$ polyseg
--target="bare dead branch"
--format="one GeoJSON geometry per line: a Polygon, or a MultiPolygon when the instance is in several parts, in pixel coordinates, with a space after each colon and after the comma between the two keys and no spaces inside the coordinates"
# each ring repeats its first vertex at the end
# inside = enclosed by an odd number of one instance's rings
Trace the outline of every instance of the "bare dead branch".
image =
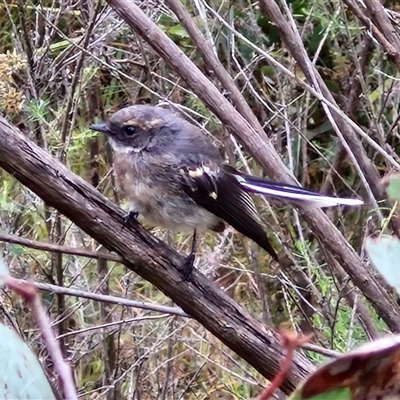
{"type": "MultiPolygon", "coordinates": [[[[128,24],[136,32],[153,47],[155,51],[169,63],[190,86],[199,97],[214,113],[235,135],[245,147],[263,167],[270,177],[286,183],[294,183],[295,181],[290,171],[286,168],[264,132],[254,131],[230,103],[166,34],[144,14],[142,10],[133,3],[122,0],[108,0],[109,4],[115,9],[128,24]]],[[[361,259],[339,231],[329,220],[322,210],[316,208],[312,209],[302,206],[300,210],[310,228],[318,238],[320,242],[342,266],[349,275],[354,283],[368,299],[392,331],[400,331],[400,311],[398,305],[382,291],[378,284],[373,280],[363,266],[361,259]]],[[[360,138],[354,138],[354,145],[360,147],[360,138]]],[[[368,166],[365,162],[365,167],[369,171],[372,167],[368,158],[368,166]]],[[[348,130],[346,124],[339,122],[344,129],[348,130]]],[[[371,172],[371,176],[374,176],[375,172],[371,172]]],[[[362,149],[358,149],[362,155],[362,149]]]]}
{"type": "Polygon", "coordinates": [[[72,247],[54,244],[52,243],[46,243],[25,238],[15,235],[0,232],[0,241],[16,244],[43,251],[65,254],[68,254],[79,257],[86,257],[96,259],[101,259],[118,262],[122,262],[122,258],[117,255],[109,253],[103,253],[72,247]]]}
{"type": "Polygon", "coordinates": [[[246,101],[243,95],[237,87],[234,81],[223,65],[216,56],[210,43],[206,40],[186,9],[180,1],[172,0],[166,0],[166,3],[169,7],[176,15],[191,37],[194,41],[198,49],[201,53],[206,63],[214,72],[223,85],[233,103],[242,116],[259,132],[262,132],[262,128],[256,117],[246,101]]]}
{"type": "MultiPolygon", "coordinates": [[[[378,27],[380,32],[382,32],[382,36],[378,34],[378,40],[384,49],[389,55],[396,65],[398,70],[400,70],[400,41],[398,35],[387,14],[382,2],[373,1],[369,0],[365,0],[364,3],[371,17],[372,22],[378,27]]],[[[374,31],[375,36],[378,32],[374,31]]],[[[369,25],[366,27],[369,28],[369,25]]]]}
{"type": "MultiPolygon", "coordinates": [[[[382,27],[376,25],[377,21],[382,23],[382,18],[378,16],[378,21],[374,18],[369,18],[368,13],[364,12],[367,10],[362,10],[355,1],[351,0],[344,0],[344,2],[365,27],[372,32],[373,35],[381,45],[383,48],[395,62],[399,70],[400,68],[400,57],[399,48],[397,42],[397,38],[394,42],[392,33],[387,37],[385,37],[385,32],[380,28],[382,27]]],[[[379,2],[371,1],[367,2],[366,0],[365,5],[371,10],[373,15],[375,10],[379,3],[379,8],[383,9],[383,5],[379,2]]],[[[385,23],[382,24],[385,26],[385,23]]]]}
{"type": "MultiPolygon", "coordinates": [[[[61,293],[67,295],[78,297],[101,302],[120,305],[128,307],[132,307],[147,310],[171,314],[172,315],[176,315],[184,317],[188,317],[188,315],[179,308],[177,307],[162,306],[157,304],[152,304],[123,298],[115,296],[93,293],[77,289],[57,286],[57,285],[35,282],[31,283],[40,290],[52,293],[61,293]]],[[[22,283],[27,281],[21,280],[22,283]]]]}
{"type": "MultiPolygon", "coordinates": [[[[283,14],[279,8],[275,1],[260,0],[260,5],[263,12],[268,15],[271,20],[279,30],[280,36],[296,61],[308,79],[321,94],[331,102],[336,103],[328,88],[316,69],[310,61],[304,47],[299,34],[283,14]]],[[[341,116],[336,113],[332,113],[326,105],[323,105],[333,125],[337,127],[336,131],[348,153],[359,165],[361,176],[365,175],[367,182],[363,182],[367,187],[371,187],[372,192],[370,197],[378,199],[382,199],[386,197],[381,184],[379,173],[367,155],[362,143],[354,132],[347,124],[341,116]]],[[[360,288],[365,296],[373,302],[371,298],[365,293],[364,289],[368,290],[374,286],[376,290],[374,297],[377,300],[385,291],[377,281],[372,282],[371,276],[369,279],[369,289],[366,288],[365,281],[360,285],[360,281],[354,277],[355,268],[366,278],[369,274],[360,261],[358,265],[353,264],[349,270],[348,266],[342,265],[351,278],[354,284],[360,288]]],[[[399,322],[400,310],[397,305],[393,304],[394,307],[392,316],[399,322]]],[[[393,326],[394,330],[399,330],[400,326],[397,321],[397,326],[393,326]]],[[[331,252],[330,246],[324,241],[323,243],[328,245],[327,248],[331,252]]],[[[387,300],[392,302],[388,295],[387,300]]],[[[380,316],[382,311],[377,310],[380,316]]]]}
{"type": "MultiPolygon", "coordinates": [[[[190,281],[183,281],[178,267],[184,265],[184,259],[171,249],[137,224],[128,229],[124,227],[124,217],[122,211],[84,180],[74,174],[45,151],[24,137],[20,131],[8,124],[4,118],[0,118],[0,166],[43,199],[46,203],[57,209],[106,248],[120,255],[124,260],[124,265],[155,285],[168,296],[187,313],[194,318],[240,356],[248,362],[268,379],[272,379],[279,370],[279,363],[284,354],[276,333],[252,317],[236,303],[212,284],[200,273],[195,270],[190,281]]],[[[301,379],[315,368],[302,354],[295,354],[293,368],[283,383],[282,390],[288,393],[294,389],[301,379]]]]}

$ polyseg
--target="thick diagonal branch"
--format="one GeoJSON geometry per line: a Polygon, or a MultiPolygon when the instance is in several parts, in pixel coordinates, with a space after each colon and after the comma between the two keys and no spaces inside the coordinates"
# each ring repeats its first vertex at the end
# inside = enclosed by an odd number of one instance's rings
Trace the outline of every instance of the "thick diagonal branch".
{"type": "MultiPolygon", "coordinates": [[[[106,0],[135,31],[154,48],[157,53],[173,67],[199,97],[213,112],[235,135],[266,171],[270,177],[289,184],[296,183],[293,176],[283,163],[264,132],[255,131],[211,82],[203,75],[199,69],[159,27],[149,19],[135,3],[122,0],[106,0]]],[[[378,314],[386,323],[392,331],[400,331],[400,311],[395,302],[382,291],[380,287],[363,266],[361,259],[339,231],[329,220],[327,216],[319,209],[308,209],[303,206],[300,210],[311,229],[322,244],[342,266],[349,275],[354,283],[362,292],[375,308],[378,314]]]]}
{"type": "MultiPolygon", "coordinates": [[[[74,174],[50,155],[23,136],[20,131],[8,124],[4,118],[0,118],[0,166],[43,199],[47,203],[60,211],[79,227],[109,250],[114,252],[122,257],[126,266],[158,287],[178,305],[267,378],[271,379],[278,373],[280,361],[285,353],[274,331],[268,329],[212,284],[201,274],[194,271],[192,280],[184,283],[177,267],[183,265],[184,259],[162,242],[151,235],[138,224],[128,229],[124,228],[124,217],[122,211],[84,180],[74,174]]],[[[313,368],[312,364],[299,353],[294,360],[294,365],[282,388],[287,393],[291,392],[296,386],[313,368]]]]}

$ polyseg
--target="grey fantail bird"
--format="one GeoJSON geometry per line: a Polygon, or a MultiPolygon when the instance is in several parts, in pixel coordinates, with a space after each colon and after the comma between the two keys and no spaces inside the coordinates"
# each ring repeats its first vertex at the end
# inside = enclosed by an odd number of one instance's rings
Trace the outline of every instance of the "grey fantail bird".
{"type": "Polygon", "coordinates": [[[326,207],[338,205],[361,205],[363,201],[356,199],[330,197],[298,187],[270,181],[243,173],[226,163],[218,149],[206,135],[198,128],[170,110],[148,105],[136,105],[124,108],[113,114],[107,122],[90,126],[94,130],[106,134],[114,150],[114,167],[118,189],[127,197],[130,207],[129,217],[140,215],[153,226],[165,228],[176,231],[194,231],[192,250],[185,264],[185,279],[189,276],[193,265],[196,233],[208,229],[221,233],[227,223],[262,247],[276,260],[279,260],[265,233],[249,192],[299,202],[310,202],[320,207],[326,207]]]}

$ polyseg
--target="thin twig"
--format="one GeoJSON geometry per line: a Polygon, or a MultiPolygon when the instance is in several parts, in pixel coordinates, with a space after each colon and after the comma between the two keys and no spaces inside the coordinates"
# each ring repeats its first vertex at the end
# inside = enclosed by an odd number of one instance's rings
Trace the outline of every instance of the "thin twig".
{"type": "Polygon", "coordinates": [[[217,57],[209,41],[205,39],[200,30],[193,21],[193,19],[187,11],[180,0],[165,0],[171,10],[175,13],[181,23],[185,28],[194,42],[197,48],[203,56],[204,60],[214,72],[223,85],[233,103],[242,116],[258,131],[262,131],[262,128],[256,117],[245,99],[243,95],[237,87],[231,76],[217,57]]]}
{"type": "MultiPolygon", "coordinates": [[[[152,320],[157,320],[166,318],[170,317],[170,314],[161,314],[163,315],[151,316],[136,317],[125,319],[126,320],[115,321],[99,325],[88,327],[73,331],[63,334],[63,337],[73,336],[83,334],[85,334],[89,332],[98,330],[102,330],[106,328],[119,326],[125,324],[129,324],[135,322],[140,322],[152,320]]],[[[60,339],[60,336],[57,338],[60,339]]]]}
{"type": "Polygon", "coordinates": [[[271,55],[257,46],[231,26],[217,13],[206,3],[204,3],[210,13],[212,13],[214,17],[237,37],[251,48],[264,57],[267,61],[281,72],[294,81],[302,88],[309,92],[319,100],[328,106],[348,123],[361,137],[364,140],[386,160],[390,164],[398,171],[400,170],[400,164],[391,156],[348,116],[335,104],[330,101],[324,96],[304,81],[297,76],[283,65],[272,57],[271,55]]]}
{"type": "Polygon", "coordinates": [[[23,238],[17,235],[9,234],[3,233],[5,232],[0,232],[0,241],[16,244],[43,251],[73,255],[79,257],[84,257],[96,259],[101,259],[118,262],[122,262],[122,258],[120,256],[105,252],[98,252],[89,250],[66,246],[50,243],[46,243],[34,240],[23,238]]]}
{"type": "MultiPolygon", "coordinates": [[[[189,316],[178,307],[170,307],[136,301],[115,296],[92,293],[77,289],[62,287],[56,285],[34,282],[31,283],[40,290],[58,294],[59,293],[88,299],[103,302],[138,308],[181,316],[185,318],[189,316]]],[[[22,280],[17,280],[25,284],[28,281],[22,280]]]]}

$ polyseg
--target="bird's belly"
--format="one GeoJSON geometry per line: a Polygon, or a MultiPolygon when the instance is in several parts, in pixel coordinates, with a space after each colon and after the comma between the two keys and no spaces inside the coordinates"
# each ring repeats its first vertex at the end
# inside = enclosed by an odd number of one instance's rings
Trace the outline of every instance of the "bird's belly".
{"type": "Polygon", "coordinates": [[[194,204],[195,205],[186,206],[182,204],[178,206],[174,199],[162,199],[159,203],[164,203],[164,207],[157,206],[152,208],[148,207],[142,212],[144,219],[150,224],[156,227],[160,227],[179,232],[193,232],[195,229],[200,232],[211,228],[218,223],[218,218],[204,209],[194,204]]]}
{"type": "Polygon", "coordinates": [[[171,187],[166,188],[158,185],[153,182],[149,182],[143,183],[143,181],[134,179],[125,179],[121,188],[128,200],[130,210],[138,212],[150,225],[175,231],[184,232],[191,232],[195,229],[198,231],[203,231],[212,228],[218,224],[219,218],[198,205],[184,193],[181,194],[172,192],[171,187]]]}

